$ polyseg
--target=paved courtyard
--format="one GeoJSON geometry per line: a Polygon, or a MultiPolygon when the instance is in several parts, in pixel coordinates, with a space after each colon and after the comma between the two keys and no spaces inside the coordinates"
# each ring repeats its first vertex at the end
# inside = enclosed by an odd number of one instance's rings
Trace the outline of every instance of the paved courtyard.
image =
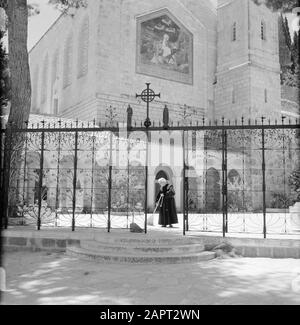
{"type": "Polygon", "coordinates": [[[210,261],[187,265],[113,265],[97,264],[91,261],[85,261],[69,257],[63,253],[32,252],[8,252],[3,256],[7,274],[7,290],[4,294],[2,304],[77,304],[120,305],[124,304],[141,305],[164,305],[173,304],[177,305],[226,304],[300,304],[300,260],[293,259],[221,258],[210,261]]]}

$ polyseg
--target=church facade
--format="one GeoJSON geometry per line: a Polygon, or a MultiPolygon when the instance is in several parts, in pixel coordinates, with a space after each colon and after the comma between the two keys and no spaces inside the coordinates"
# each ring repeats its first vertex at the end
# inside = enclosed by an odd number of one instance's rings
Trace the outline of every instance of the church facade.
{"type": "MultiPolygon", "coordinates": [[[[277,118],[281,116],[281,97],[278,28],[278,16],[263,5],[257,5],[251,0],[218,0],[217,6],[211,0],[154,0],[150,1],[130,0],[89,0],[87,8],[78,10],[74,16],[62,15],[50,28],[30,52],[30,64],[32,80],[32,113],[85,121],[106,122],[106,108],[114,106],[118,123],[126,121],[127,107],[131,106],[133,110],[133,121],[144,122],[146,115],[145,104],[134,96],[145,88],[145,83],[151,83],[151,88],[161,93],[161,98],[151,103],[150,118],[152,122],[162,121],[164,106],[168,107],[171,121],[211,119],[253,119],[262,117],[277,118]]],[[[153,135],[151,140],[157,153],[152,155],[156,163],[149,167],[149,207],[152,207],[156,191],[155,180],[163,176],[174,184],[178,208],[182,210],[182,157],[175,154],[180,163],[175,163],[172,148],[179,140],[181,149],[180,136],[164,132],[153,135]]],[[[221,206],[220,175],[216,175],[221,167],[221,157],[217,152],[211,151],[209,162],[210,175],[203,176],[203,151],[194,160],[192,182],[197,192],[206,193],[200,185],[208,182],[204,178],[212,179],[212,190],[219,186],[218,193],[211,204],[221,206]]],[[[228,159],[235,168],[229,171],[229,178],[234,182],[240,177],[236,171],[243,169],[240,152],[228,152],[228,159]]],[[[204,199],[196,198],[198,207],[204,199]]],[[[197,143],[200,147],[203,140],[199,138],[197,143]]],[[[248,187],[253,183],[250,178],[248,187]]]]}
{"type": "Polygon", "coordinates": [[[238,117],[254,118],[263,115],[270,117],[280,112],[281,103],[278,31],[278,16],[262,5],[258,6],[251,0],[240,1],[219,0],[217,9],[210,0],[199,1],[195,0],[155,0],[150,2],[129,0],[89,0],[87,9],[81,9],[73,16],[61,16],[33,48],[30,52],[30,63],[33,89],[32,112],[86,120],[103,120],[105,107],[110,104],[118,110],[118,120],[125,121],[127,104],[132,105],[135,121],[145,121],[145,109],[142,103],[137,102],[135,94],[143,89],[146,82],[150,82],[153,89],[161,93],[161,99],[156,101],[151,109],[150,116],[151,120],[162,120],[163,106],[167,104],[173,121],[181,120],[182,106],[186,104],[196,118],[205,117],[211,119],[238,117]]]}

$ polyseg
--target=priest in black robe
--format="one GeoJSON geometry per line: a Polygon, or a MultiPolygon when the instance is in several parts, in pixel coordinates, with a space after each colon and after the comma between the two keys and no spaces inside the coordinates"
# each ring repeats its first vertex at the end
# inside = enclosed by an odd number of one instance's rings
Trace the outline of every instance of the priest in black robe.
{"type": "Polygon", "coordinates": [[[170,184],[168,184],[167,180],[163,178],[162,178],[157,181],[160,185],[160,190],[156,198],[156,204],[158,204],[159,212],[159,222],[158,222],[162,227],[166,227],[168,224],[170,227],[174,227],[172,225],[178,223],[178,219],[176,210],[175,199],[174,197],[175,195],[174,187],[170,184]]]}

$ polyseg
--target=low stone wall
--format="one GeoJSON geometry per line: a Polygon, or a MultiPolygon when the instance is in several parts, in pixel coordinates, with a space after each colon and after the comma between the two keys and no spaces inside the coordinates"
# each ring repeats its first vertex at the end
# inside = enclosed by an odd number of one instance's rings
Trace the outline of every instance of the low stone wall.
{"type": "Polygon", "coordinates": [[[80,246],[80,240],[74,239],[67,239],[47,238],[43,238],[21,237],[10,237],[2,236],[2,245],[5,250],[19,250],[21,249],[35,251],[42,251],[40,250],[50,251],[65,252],[67,246],[80,246]]]}
{"type": "Polygon", "coordinates": [[[214,248],[216,244],[226,243],[233,246],[236,254],[246,257],[277,258],[291,258],[300,259],[300,240],[280,239],[262,239],[240,238],[231,238],[225,239],[220,237],[216,237],[203,237],[204,242],[206,250],[210,250],[214,248]]]}

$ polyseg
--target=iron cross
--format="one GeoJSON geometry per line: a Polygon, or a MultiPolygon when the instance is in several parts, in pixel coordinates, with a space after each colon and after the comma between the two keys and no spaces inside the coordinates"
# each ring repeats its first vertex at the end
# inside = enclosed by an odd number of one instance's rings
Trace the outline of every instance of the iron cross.
{"type": "Polygon", "coordinates": [[[150,83],[146,83],[147,87],[145,90],[144,89],[140,95],[136,94],[136,98],[141,98],[147,105],[147,118],[144,124],[146,128],[149,128],[151,126],[151,122],[149,116],[149,104],[157,97],[159,97],[160,99],[161,94],[155,94],[155,92],[151,89],[150,88],[150,83]]]}

